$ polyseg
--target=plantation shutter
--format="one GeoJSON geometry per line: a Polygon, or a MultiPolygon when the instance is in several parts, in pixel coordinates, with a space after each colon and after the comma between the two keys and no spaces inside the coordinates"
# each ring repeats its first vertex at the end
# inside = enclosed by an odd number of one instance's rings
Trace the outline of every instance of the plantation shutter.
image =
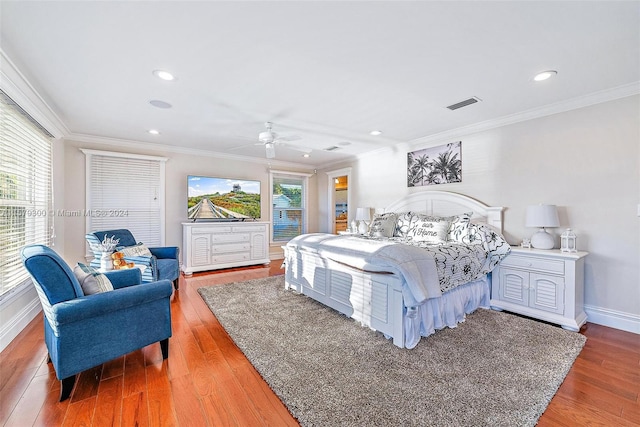
{"type": "Polygon", "coordinates": [[[307,175],[272,173],[272,180],[271,192],[272,202],[272,220],[273,228],[272,241],[276,242],[281,241],[287,241],[296,236],[306,233],[307,228],[306,211],[306,195],[307,175]]]}
{"type": "Polygon", "coordinates": [[[86,156],[87,178],[86,204],[87,232],[118,229],[128,229],[138,242],[143,242],[147,247],[163,246],[165,225],[164,189],[165,167],[166,158],[89,150],[82,149],[86,156]]]}
{"type": "Polygon", "coordinates": [[[52,167],[51,135],[2,91],[0,91],[0,297],[27,280],[30,274],[23,267],[20,252],[25,245],[34,244],[51,245],[52,205],[51,177],[52,167]]]}

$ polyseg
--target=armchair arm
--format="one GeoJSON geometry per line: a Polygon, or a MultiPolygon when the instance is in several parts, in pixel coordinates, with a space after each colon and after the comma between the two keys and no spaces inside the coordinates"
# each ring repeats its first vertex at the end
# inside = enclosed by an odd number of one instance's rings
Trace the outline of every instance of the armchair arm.
{"type": "Polygon", "coordinates": [[[142,282],[140,269],[136,268],[131,269],[113,270],[104,272],[105,275],[113,285],[114,289],[117,289],[140,284],[142,282]]]}
{"type": "Polygon", "coordinates": [[[149,248],[150,252],[159,259],[179,259],[179,248],[174,246],[170,247],[163,247],[149,248]]]}
{"type": "Polygon", "coordinates": [[[156,300],[170,297],[173,291],[173,286],[170,280],[162,280],[155,282],[122,288],[112,291],[82,297],[66,301],[56,304],[51,307],[52,317],[47,317],[55,322],[54,329],[58,326],[75,322],[126,309],[156,300]]]}

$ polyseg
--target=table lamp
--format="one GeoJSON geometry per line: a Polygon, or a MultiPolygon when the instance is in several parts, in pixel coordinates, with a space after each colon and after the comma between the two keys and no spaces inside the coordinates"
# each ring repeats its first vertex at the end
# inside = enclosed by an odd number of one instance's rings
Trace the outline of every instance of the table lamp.
{"type": "Polygon", "coordinates": [[[358,233],[363,235],[367,233],[368,229],[368,225],[366,222],[371,220],[371,208],[366,208],[358,207],[356,211],[356,219],[358,222],[358,233]]]}
{"type": "Polygon", "coordinates": [[[526,212],[526,227],[537,227],[541,229],[531,237],[531,247],[539,249],[552,249],[555,245],[555,241],[554,236],[547,232],[544,228],[559,227],[559,220],[556,205],[538,205],[528,206],[526,212]]]}

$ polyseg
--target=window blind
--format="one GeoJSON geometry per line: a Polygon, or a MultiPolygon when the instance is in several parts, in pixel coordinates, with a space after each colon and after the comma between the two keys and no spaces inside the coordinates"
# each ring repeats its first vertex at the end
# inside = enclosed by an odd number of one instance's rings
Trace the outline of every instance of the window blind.
{"type": "Polygon", "coordinates": [[[273,230],[272,241],[287,241],[294,237],[306,232],[306,186],[307,178],[303,176],[287,175],[280,175],[274,174],[272,177],[272,190],[271,194],[272,202],[272,217],[273,230]]]}
{"type": "Polygon", "coordinates": [[[29,275],[22,265],[20,251],[25,245],[34,244],[51,245],[52,208],[51,176],[52,166],[52,153],[50,135],[25,112],[10,99],[4,92],[0,91],[0,297],[27,280],[29,275]]]}
{"type": "Polygon", "coordinates": [[[87,232],[122,228],[130,230],[137,241],[151,247],[164,245],[164,163],[166,159],[89,150],[83,150],[86,156],[87,166],[87,199],[85,215],[87,219],[87,232]]]}

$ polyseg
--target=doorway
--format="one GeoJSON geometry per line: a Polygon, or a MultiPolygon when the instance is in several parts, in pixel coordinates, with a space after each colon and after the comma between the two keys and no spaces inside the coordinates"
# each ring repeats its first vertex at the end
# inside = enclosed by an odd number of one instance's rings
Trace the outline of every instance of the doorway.
{"type": "Polygon", "coordinates": [[[337,234],[342,231],[346,231],[349,226],[350,217],[353,217],[350,211],[350,202],[351,196],[350,192],[351,176],[351,168],[344,169],[328,172],[328,211],[329,215],[328,220],[328,231],[337,234]]]}

